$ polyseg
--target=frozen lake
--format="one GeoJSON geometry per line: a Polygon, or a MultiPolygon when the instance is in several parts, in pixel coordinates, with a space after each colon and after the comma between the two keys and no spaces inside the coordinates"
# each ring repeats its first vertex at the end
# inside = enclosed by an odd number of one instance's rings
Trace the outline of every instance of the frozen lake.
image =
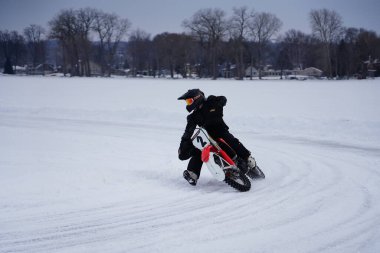
{"type": "Polygon", "coordinates": [[[360,81],[290,81],[174,80],[87,78],[25,77],[0,76],[0,252],[221,252],[380,252],[380,138],[380,79],[360,81]],[[177,160],[177,150],[186,122],[187,113],[184,103],[176,99],[189,88],[200,88],[208,95],[225,95],[228,100],[225,110],[225,120],[230,127],[230,131],[250,149],[266,175],[266,180],[252,182],[252,189],[245,193],[237,192],[226,184],[213,179],[205,167],[196,187],[190,186],[181,176],[188,163],[177,160]]]}

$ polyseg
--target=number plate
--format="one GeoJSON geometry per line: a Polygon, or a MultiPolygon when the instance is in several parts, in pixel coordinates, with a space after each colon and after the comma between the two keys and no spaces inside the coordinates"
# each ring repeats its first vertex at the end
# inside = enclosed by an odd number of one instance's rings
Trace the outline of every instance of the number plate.
{"type": "Polygon", "coordinates": [[[203,150],[203,148],[209,144],[210,144],[210,142],[208,138],[206,133],[201,129],[198,129],[197,131],[192,138],[193,139],[193,143],[195,147],[201,150],[203,150]]]}

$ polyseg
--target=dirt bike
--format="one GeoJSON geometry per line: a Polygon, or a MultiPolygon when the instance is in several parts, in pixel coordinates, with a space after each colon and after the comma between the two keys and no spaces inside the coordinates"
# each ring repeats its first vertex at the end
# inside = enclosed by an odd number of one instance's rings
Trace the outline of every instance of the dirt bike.
{"type": "Polygon", "coordinates": [[[202,151],[201,158],[211,173],[213,177],[219,181],[223,181],[232,187],[242,192],[249,191],[251,187],[251,183],[245,174],[246,170],[241,165],[239,169],[238,162],[238,158],[234,150],[222,139],[220,139],[217,141],[210,137],[205,129],[201,127],[195,129],[195,131],[191,139],[195,147],[202,151]]]}

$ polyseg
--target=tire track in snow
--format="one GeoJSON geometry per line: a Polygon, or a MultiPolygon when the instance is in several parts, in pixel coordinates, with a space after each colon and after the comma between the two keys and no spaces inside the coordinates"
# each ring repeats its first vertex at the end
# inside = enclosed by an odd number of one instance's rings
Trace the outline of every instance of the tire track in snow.
{"type": "MultiPolygon", "coordinates": [[[[92,252],[104,252],[111,244],[118,244],[115,251],[128,252],[150,252],[154,251],[177,252],[192,252],[216,247],[219,252],[230,252],[238,248],[239,252],[257,252],[268,251],[294,252],[295,245],[301,249],[309,248],[309,252],[338,252],[342,250],[352,252],[361,249],[370,253],[374,248],[368,247],[367,242],[373,242],[379,233],[380,217],[379,203],[380,177],[374,166],[380,163],[372,154],[378,151],[358,148],[348,148],[343,145],[333,145],[303,141],[288,142],[292,139],[269,140],[264,138],[258,141],[256,149],[259,155],[258,160],[267,176],[266,181],[255,181],[251,191],[247,193],[238,193],[223,183],[217,182],[207,176],[207,170],[203,171],[198,187],[190,187],[178,176],[179,181],[174,187],[163,184],[157,193],[153,191],[147,196],[142,194],[140,199],[127,200],[101,205],[94,204],[84,209],[72,209],[68,211],[44,214],[39,212],[33,213],[26,217],[11,216],[10,220],[0,223],[0,252],[83,252],[90,248],[92,252]],[[226,239],[233,243],[225,245],[226,239]],[[364,153],[355,153],[360,149],[364,153]]],[[[79,122],[69,123],[69,127],[79,132],[87,124],[79,122]]],[[[105,124],[103,130],[96,130],[105,135],[110,134],[106,129],[112,126],[105,124]]],[[[160,130],[161,134],[168,135],[171,130],[160,130]]],[[[25,127],[26,122],[20,122],[17,127],[25,127]]],[[[68,131],[65,127],[58,131],[68,131]]]]}
{"type": "MultiPolygon", "coordinates": [[[[291,204],[296,207],[292,209],[299,213],[294,216],[294,224],[285,222],[287,220],[283,217],[278,223],[270,222],[269,227],[273,226],[273,229],[280,230],[283,225],[294,226],[293,230],[304,229],[304,225],[314,225],[290,242],[284,242],[285,246],[289,244],[288,252],[292,252],[292,245],[299,245],[300,241],[317,241],[309,245],[326,245],[315,250],[315,252],[320,252],[333,246],[335,249],[350,243],[352,239],[364,234],[355,231],[369,231],[373,234],[379,231],[379,208],[372,210],[374,204],[368,204],[374,202],[379,203],[379,183],[380,179],[377,173],[373,173],[371,169],[366,169],[368,154],[363,157],[345,149],[331,147],[326,147],[322,150],[319,145],[311,145],[312,149],[312,154],[306,147],[297,159],[302,159],[306,161],[310,161],[312,165],[310,168],[312,172],[305,180],[309,181],[305,189],[302,189],[302,194],[295,194],[302,205],[291,204]],[[371,179],[373,189],[369,190],[363,182],[363,176],[371,179]],[[339,237],[349,231],[349,236],[334,240],[330,236],[335,230],[339,237]],[[361,227],[355,224],[364,224],[361,220],[371,220],[374,222],[361,227]],[[362,178],[356,177],[357,171],[363,174],[362,178]],[[340,158],[341,154],[344,158],[340,158]]],[[[364,239],[354,246],[359,248],[367,243],[364,239]]],[[[287,252],[282,244],[279,250],[287,252]]],[[[284,191],[284,189],[279,188],[278,192],[284,191]]],[[[309,251],[314,252],[311,247],[309,251]]],[[[293,162],[289,160],[289,165],[293,162]]],[[[279,210],[280,214],[284,210],[279,210]]],[[[292,154],[288,157],[294,157],[292,154]]],[[[300,165],[296,168],[302,168],[300,165]]]]}

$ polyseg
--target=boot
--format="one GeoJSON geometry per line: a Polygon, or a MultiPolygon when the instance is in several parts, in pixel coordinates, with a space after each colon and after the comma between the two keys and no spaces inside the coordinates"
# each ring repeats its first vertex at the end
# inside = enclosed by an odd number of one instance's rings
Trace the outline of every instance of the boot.
{"type": "Polygon", "coordinates": [[[249,169],[252,169],[256,167],[256,163],[255,159],[251,156],[249,156],[247,160],[247,164],[249,169]]]}
{"type": "Polygon", "coordinates": [[[190,184],[194,186],[196,185],[198,178],[198,177],[194,172],[187,170],[186,169],[183,173],[183,176],[189,183],[190,184]]]}
{"type": "Polygon", "coordinates": [[[248,170],[249,171],[245,174],[252,179],[256,179],[265,178],[265,176],[264,174],[257,165],[255,159],[251,156],[249,156],[247,160],[248,170]]]}

